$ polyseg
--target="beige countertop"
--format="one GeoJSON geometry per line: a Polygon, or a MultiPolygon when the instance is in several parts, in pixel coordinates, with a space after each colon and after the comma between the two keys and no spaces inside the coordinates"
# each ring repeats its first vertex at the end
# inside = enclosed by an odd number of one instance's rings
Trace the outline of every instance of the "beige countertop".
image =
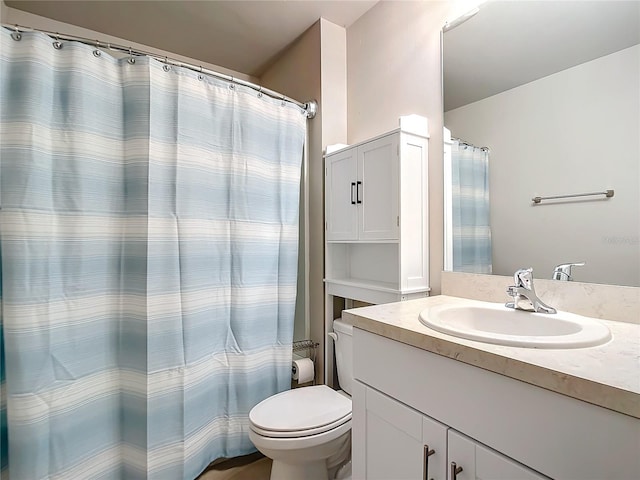
{"type": "Polygon", "coordinates": [[[613,337],[609,342],[595,347],[566,349],[540,349],[504,346],[463,339],[435,331],[419,323],[419,313],[426,307],[446,304],[457,305],[474,305],[478,301],[441,295],[423,299],[358,308],[343,311],[343,319],[361,329],[437,354],[612,410],[640,419],[640,325],[629,323],[601,320],[611,331],[613,337]]]}

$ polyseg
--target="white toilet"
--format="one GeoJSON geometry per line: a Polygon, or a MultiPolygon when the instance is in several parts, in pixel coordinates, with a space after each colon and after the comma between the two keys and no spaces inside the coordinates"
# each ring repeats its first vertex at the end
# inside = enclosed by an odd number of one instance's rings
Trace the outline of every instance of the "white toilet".
{"type": "MultiPolygon", "coordinates": [[[[351,429],[352,405],[350,396],[353,378],[352,371],[352,326],[337,319],[333,323],[334,332],[329,334],[334,339],[338,377],[342,391],[336,391],[324,385],[297,388],[274,395],[257,404],[249,413],[250,425],[249,437],[259,451],[273,460],[270,480],[326,480],[335,478],[336,471],[350,459],[351,449],[351,429]]],[[[341,469],[339,477],[346,478],[341,469]]]]}

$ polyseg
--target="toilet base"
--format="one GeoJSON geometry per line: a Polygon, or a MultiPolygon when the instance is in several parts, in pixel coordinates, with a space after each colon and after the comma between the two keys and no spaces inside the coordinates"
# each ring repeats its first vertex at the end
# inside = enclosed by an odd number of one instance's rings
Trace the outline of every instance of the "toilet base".
{"type": "Polygon", "coordinates": [[[298,480],[302,479],[307,480],[329,480],[326,460],[321,460],[313,462],[306,462],[302,464],[289,464],[282,461],[273,460],[270,480],[298,480]]]}
{"type": "Polygon", "coordinates": [[[334,476],[335,480],[352,480],[352,461],[350,460],[347,462],[339,468],[334,476]]]}
{"type": "Polygon", "coordinates": [[[249,437],[259,451],[273,460],[270,480],[330,480],[329,475],[335,475],[336,469],[350,458],[351,428],[351,419],[349,421],[332,431],[310,437],[292,438],[275,438],[263,437],[250,430],[249,437]]]}

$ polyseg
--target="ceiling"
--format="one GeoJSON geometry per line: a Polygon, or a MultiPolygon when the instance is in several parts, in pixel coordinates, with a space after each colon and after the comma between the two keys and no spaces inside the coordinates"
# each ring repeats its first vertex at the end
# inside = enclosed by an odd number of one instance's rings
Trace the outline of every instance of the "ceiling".
{"type": "Polygon", "coordinates": [[[347,28],[376,4],[377,0],[325,1],[306,0],[286,1],[212,1],[88,1],[84,0],[56,1],[5,0],[5,4],[10,7],[150,46],[210,63],[256,77],[260,76],[285,49],[320,18],[347,28]]]}
{"type": "Polygon", "coordinates": [[[490,1],[482,5],[475,16],[444,34],[444,95],[445,111],[465,105],[546,76],[640,43],[640,1],[583,1],[575,1],[490,1]]]}

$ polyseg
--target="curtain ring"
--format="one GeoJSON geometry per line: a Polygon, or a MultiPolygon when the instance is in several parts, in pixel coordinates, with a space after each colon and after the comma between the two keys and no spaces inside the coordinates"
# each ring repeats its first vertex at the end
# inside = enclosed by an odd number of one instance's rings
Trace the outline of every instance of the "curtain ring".
{"type": "Polygon", "coordinates": [[[262,90],[263,88],[260,84],[258,92],[258,98],[261,98],[263,95],[262,90]]]}
{"type": "Polygon", "coordinates": [[[12,39],[16,41],[20,41],[22,39],[22,35],[19,30],[18,27],[17,23],[15,26],[15,30],[11,35],[12,39]]]}
{"type": "Polygon", "coordinates": [[[230,81],[230,83],[228,87],[230,90],[234,90],[235,88],[234,80],[235,82],[235,80],[233,76],[231,76],[230,81]]]}
{"type": "Polygon", "coordinates": [[[199,67],[199,72],[200,72],[197,77],[198,79],[198,80],[202,81],[204,79],[204,75],[202,73],[203,69],[201,65],[199,67]]]}
{"type": "Polygon", "coordinates": [[[129,56],[128,60],[127,60],[129,64],[135,64],[135,58],[134,58],[132,53],[132,49],[130,46],[129,51],[129,56]]]}
{"type": "Polygon", "coordinates": [[[166,72],[169,72],[171,68],[168,64],[168,59],[165,55],[164,63],[166,64],[163,66],[163,70],[166,72]]]}
{"type": "Polygon", "coordinates": [[[96,40],[96,49],[93,51],[93,55],[96,57],[100,57],[101,55],[101,51],[99,50],[100,46],[100,44],[99,40],[96,40]]]}
{"type": "Polygon", "coordinates": [[[54,48],[58,50],[62,48],[62,44],[59,40],[59,35],[56,31],[56,42],[55,40],[52,44],[54,48]]]}
{"type": "Polygon", "coordinates": [[[281,105],[282,107],[286,106],[286,102],[285,98],[287,98],[283,95],[281,99],[281,105]]]}

